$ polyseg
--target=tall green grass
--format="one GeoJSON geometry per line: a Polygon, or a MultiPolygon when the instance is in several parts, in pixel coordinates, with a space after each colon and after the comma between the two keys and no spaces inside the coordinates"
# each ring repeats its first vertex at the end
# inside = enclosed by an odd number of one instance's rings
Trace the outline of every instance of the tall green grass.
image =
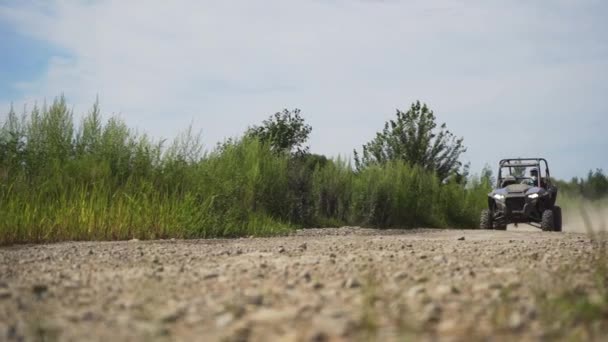
{"type": "Polygon", "coordinates": [[[199,136],[189,129],[168,145],[132,130],[116,117],[103,122],[98,104],[77,124],[64,98],[58,98],[50,105],[19,115],[11,110],[0,128],[0,244],[9,243],[99,239],[225,237],[283,234],[295,227],[353,224],[381,227],[449,226],[474,227],[489,187],[487,183],[471,178],[467,186],[455,183],[441,184],[434,175],[403,163],[392,163],[355,172],[349,163],[341,159],[332,160],[316,155],[295,156],[276,152],[260,141],[244,138],[227,141],[208,151],[204,150],[199,136]]]}

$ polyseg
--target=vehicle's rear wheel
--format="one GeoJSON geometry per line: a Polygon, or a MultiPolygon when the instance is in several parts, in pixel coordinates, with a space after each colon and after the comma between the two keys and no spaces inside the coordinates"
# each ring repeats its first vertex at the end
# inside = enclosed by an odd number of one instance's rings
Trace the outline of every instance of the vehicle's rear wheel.
{"type": "Polygon", "coordinates": [[[554,211],[554,231],[558,231],[561,232],[562,230],[562,212],[561,207],[557,206],[554,206],[553,213],[554,211]]]}
{"type": "Polygon", "coordinates": [[[480,228],[483,229],[492,229],[492,214],[490,210],[486,209],[482,210],[480,220],[480,228]]]}
{"type": "Polygon", "coordinates": [[[555,218],[553,210],[549,209],[546,209],[543,213],[542,215],[541,228],[543,231],[553,231],[555,226],[555,218]]]}

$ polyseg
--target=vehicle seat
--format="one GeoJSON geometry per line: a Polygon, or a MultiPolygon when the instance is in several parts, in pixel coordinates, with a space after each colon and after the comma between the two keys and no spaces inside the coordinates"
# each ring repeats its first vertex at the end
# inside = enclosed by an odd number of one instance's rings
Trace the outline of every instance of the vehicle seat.
{"type": "Polygon", "coordinates": [[[516,178],[514,176],[510,175],[504,177],[501,183],[501,187],[503,188],[509,185],[516,184],[517,182],[516,178]]]}

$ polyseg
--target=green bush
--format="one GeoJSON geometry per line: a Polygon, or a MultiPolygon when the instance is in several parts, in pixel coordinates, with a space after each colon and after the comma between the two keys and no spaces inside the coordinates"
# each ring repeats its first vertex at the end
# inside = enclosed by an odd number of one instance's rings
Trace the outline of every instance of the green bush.
{"type": "Polygon", "coordinates": [[[11,243],[101,239],[227,237],[282,234],[296,227],[333,226],[348,224],[381,227],[474,227],[488,189],[482,181],[472,179],[467,187],[453,182],[444,184],[433,174],[418,166],[412,167],[401,161],[371,166],[356,172],[349,162],[341,159],[331,160],[319,155],[279,151],[252,136],[229,140],[205,153],[199,135],[188,129],[169,146],[129,129],[120,119],[113,117],[103,123],[98,104],[76,125],[64,98],[59,98],[51,104],[19,116],[11,110],[0,130],[0,244],[11,243]]]}

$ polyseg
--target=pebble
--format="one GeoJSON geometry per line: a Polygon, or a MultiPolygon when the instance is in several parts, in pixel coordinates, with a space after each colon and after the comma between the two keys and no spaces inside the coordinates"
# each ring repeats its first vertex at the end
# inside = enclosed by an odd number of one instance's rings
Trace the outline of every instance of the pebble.
{"type": "Polygon", "coordinates": [[[434,323],[439,322],[441,318],[442,310],[441,306],[437,303],[431,302],[424,306],[421,317],[424,322],[430,323],[434,323]]]}
{"type": "Polygon", "coordinates": [[[260,294],[256,294],[258,295],[253,295],[249,297],[248,298],[247,303],[251,305],[258,306],[259,306],[263,305],[264,301],[264,296],[260,294]]]}
{"type": "Polygon", "coordinates": [[[435,293],[439,296],[445,296],[451,294],[455,294],[459,293],[459,291],[456,287],[449,285],[438,285],[435,289],[435,293]]]}
{"type": "Polygon", "coordinates": [[[309,271],[308,270],[304,270],[304,271],[300,273],[300,277],[302,278],[307,282],[309,282],[311,279],[311,275],[309,271]]]}
{"type": "Polygon", "coordinates": [[[44,284],[35,284],[32,288],[33,293],[37,295],[37,296],[41,296],[48,291],[48,286],[44,284]]]}
{"type": "Polygon", "coordinates": [[[231,313],[227,312],[222,314],[216,318],[216,327],[219,328],[223,328],[227,326],[234,321],[234,315],[231,313]]]}
{"type": "Polygon", "coordinates": [[[523,318],[521,314],[515,311],[510,314],[508,321],[508,324],[511,329],[517,329],[521,328],[524,322],[523,318]]]}
{"type": "Polygon", "coordinates": [[[408,298],[409,297],[412,298],[420,295],[426,292],[426,290],[425,286],[421,285],[415,285],[408,290],[406,294],[408,298]]]}
{"type": "Polygon", "coordinates": [[[403,272],[399,272],[394,275],[394,279],[396,280],[400,280],[408,278],[408,273],[401,271],[403,272]]]}
{"type": "Polygon", "coordinates": [[[344,287],[349,289],[361,287],[361,284],[356,278],[350,277],[344,282],[344,287]]]}
{"type": "Polygon", "coordinates": [[[162,322],[169,323],[175,322],[185,314],[185,310],[183,308],[175,307],[176,308],[171,308],[166,310],[165,312],[161,314],[160,319],[162,322]]]}
{"type": "Polygon", "coordinates": [[[6,299],[11,297],[12,295],[12,294],[8,289],[4,288],[0,288],[0,299],[6,299]]]}
{"type": "Polygon", "coordinates": [[[436,262],[445,262],[448,260],[444,257],[446,256],[440,255],[436,255],[438,256],[433,257],[433,261],[436,262]]]}

